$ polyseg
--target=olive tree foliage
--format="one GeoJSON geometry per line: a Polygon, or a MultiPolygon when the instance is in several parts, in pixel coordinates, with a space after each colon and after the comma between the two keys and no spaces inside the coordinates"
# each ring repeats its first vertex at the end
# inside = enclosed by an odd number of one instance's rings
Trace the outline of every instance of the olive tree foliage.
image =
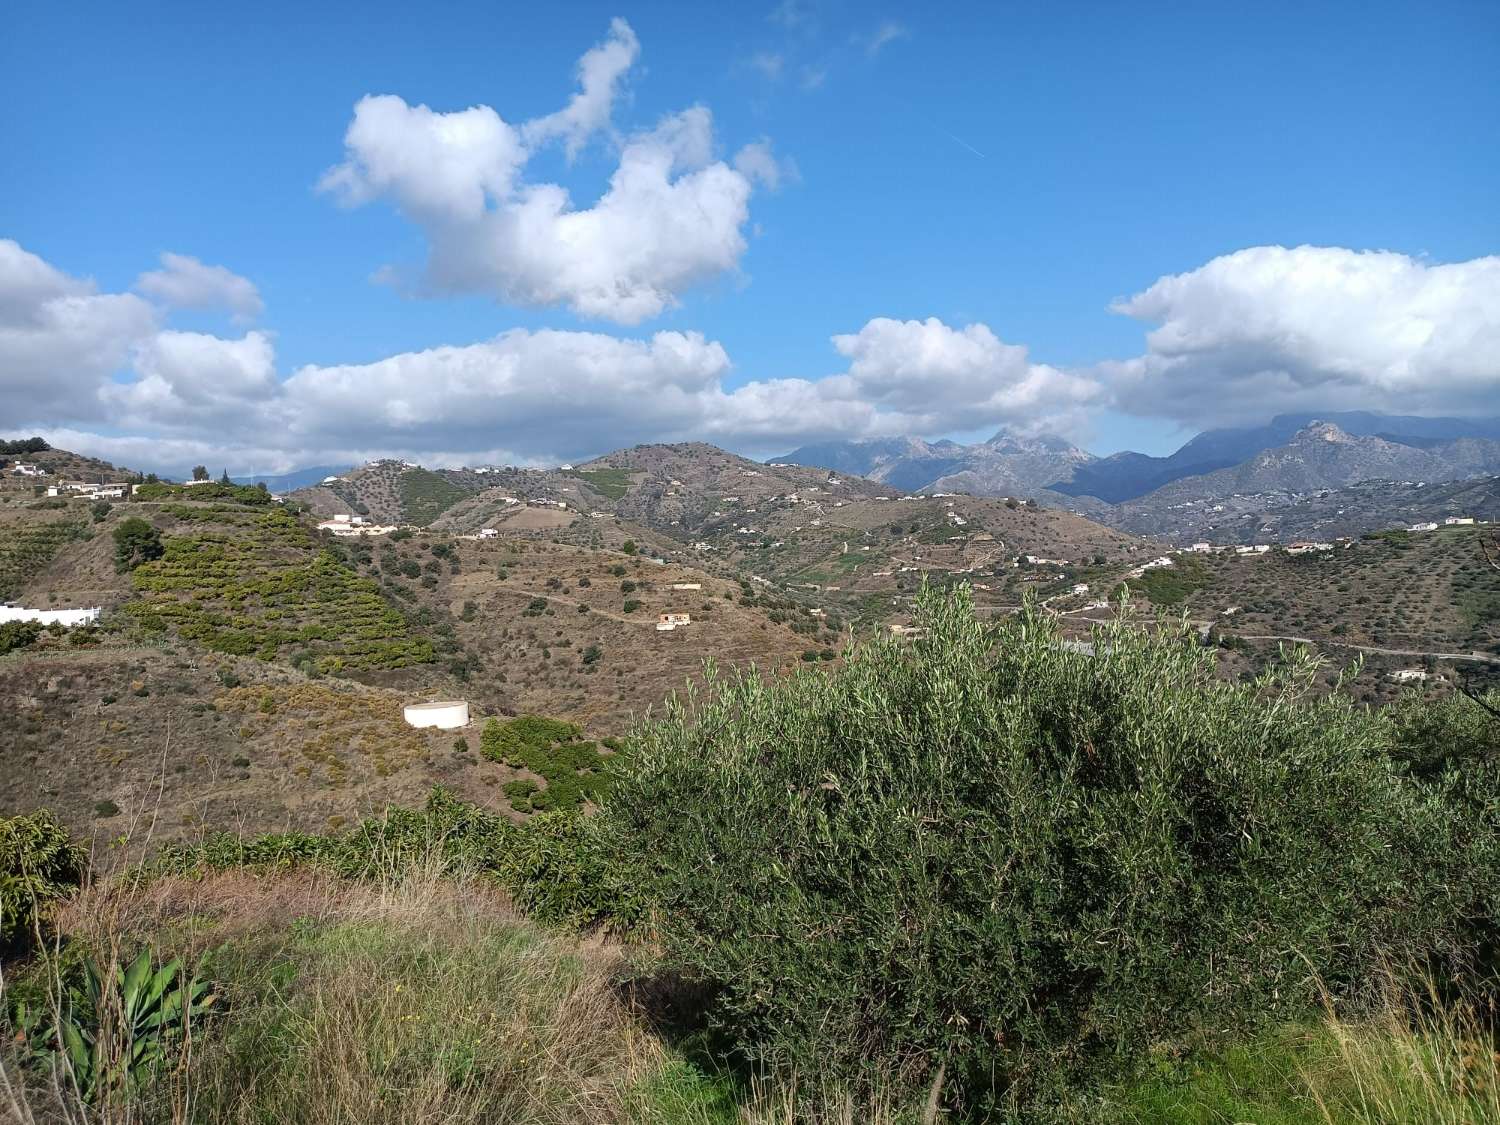
{"type": "Polygon", "coordinates": [[[1391,759],[1391,724],[1340,694],[1314,696],[1315,663],[1298,654],[1248,686],[1218,681],[1211,652],[1186,629],[1148,630],[1124,617],[1095,631],[1093,657],[1062,646],[1053,621],[1033,609],[997,627],[978,622],[965,589],[918,600],[919,640],[880,639],[851,648],[840,670],[711,680],[703,697],[685,696],[633,735],[631,761],[603,815],[633,857],[670,962],[714,991],[713,1019],[752,1063],[790,1069],[872,1073],[922,1086],[943,1067],[946,1099],[978,1111],[1035,1103],[1064,1081],[1130,1064],[1155,1040],[1198,1026],[1229,1026],[1304,1012],[1323,988],[1355,998],[1378,965],[1412,956],[1456,958],[1460,840],[1441,794],[1391,759]]]}

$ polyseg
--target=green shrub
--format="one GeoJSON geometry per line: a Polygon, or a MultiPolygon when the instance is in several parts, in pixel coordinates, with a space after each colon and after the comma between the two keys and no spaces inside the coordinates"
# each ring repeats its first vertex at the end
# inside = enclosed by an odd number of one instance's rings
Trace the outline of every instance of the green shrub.
{"type": "Polygon", "coordinates": [[[966,589],[919,599],[920,640],[853,646],[836,672],[715,682],[710,699],[680,702],[634,734],[630,764],[602,813],[620,854],[638,857],[638,878],[655,906],[670,963],[714,987],[713,1020],[747,1059],[776,1068],[896,1075],[919,1086],[944,1064],[950,1099],[977,1113],[1037,1103],[1067,1080],[1128,1065],[1154,1043],[1199,1025],[1220,1028],[1302,1013],[1317,1003],[1316,980],[1340,997],[1358,994],[1387,960],[1455,954],[1464,877],[1493,886],[1443,805],[1392,762],[1390,724],[1341,696],[1312,697],[1316,668],[1300,659],[1248,686],[1222,684],[1191,631],[1145,630],[1123,621],[1095,630],[1095,658],[1063,649],[1053,621],[1032,610],[996,628],[977,622],[966,589]]]}
{"type": "Polygon", "coordinates": [[[635,599],[631,599],[627,598],[622,605],[622,612],[628,614],[632,613],[641,606],[641,602],[635,599]]]}
{"type": "Polygon", "coordinates": [[[28,647],[36,642],[44,630],[37,621],[11,621],[0,624],[0,655],[28,647]]]}
{"type": "Polygon", "coordinates": [[[271,493],[263,486],[253,485],[235,485],[231,483],[216,482],[189,487],[182,485],[155,482],[135,486],[134,495],[137,500],[146,501],[189,500],[202,502],[221,500],[252,507],[264,507],[272,503],[271,493]]]}
{"type": "Polygon", "coordinates": [[[115,564],[118,572],[131,571],[144,563],[161,558],[165,552],[159,531],[143,518],[131,516],[121,522],[114,530],[113,537],[115,544],[115,564]]]}
{"type": "Polygon", "coordinates": [[[481,733],[481,753],[489,759],[537,774],[546,781],[546,787],[533,795],[528,794],[530,808],[538,811],[551,810],[576,811],[587,802],[597,802],[608,790],[612,778],[605,768],[605,759],[593,742],[583,740],[577,727],[563,721],[532,716],[523,716],[509,721],[488,719],[481,733]]]}
{"type": "Polygon", "coordinates": [[[81,884],[87,858],[47,809],[32,814],[0,819],[0,947],[23,943],[46,918],[52,905],[81,884]]]}

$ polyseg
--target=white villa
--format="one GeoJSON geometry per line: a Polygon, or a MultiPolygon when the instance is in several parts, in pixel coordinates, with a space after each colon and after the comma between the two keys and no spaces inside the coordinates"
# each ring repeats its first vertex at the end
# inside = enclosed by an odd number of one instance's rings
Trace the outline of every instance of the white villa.
{"type": "Polygon", "coordinates": [[[96,620],[101,612],[101,607],[66,610],[49,610],[31,609],[7,605],[0,605],[0,623],[27,621],[33,621],[43,625],[55,624],[67,627],[89,624],[96,620]]]}
{"type": "Polygon", "coordinates": [[[396,525],[379,525],[371,524],[366,517],[348,514],[336,514],[331,519],[320,521],[316,526],[317,530],[330,532],[339,537],[375,536],[390,534],[397,529],[396,525]]]}

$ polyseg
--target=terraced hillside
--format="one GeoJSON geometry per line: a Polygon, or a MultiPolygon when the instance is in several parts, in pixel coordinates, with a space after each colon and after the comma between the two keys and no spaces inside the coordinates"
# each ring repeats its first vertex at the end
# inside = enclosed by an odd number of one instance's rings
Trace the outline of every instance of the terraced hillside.
{"type": "MultiPolygon", "coordinates": [[[[841,622],[743,581],[710,574],[680,562],[654,563],[635,553],[528,536],[490,540],[459,540],[436,533],[402,538],[337,544],[354,568],[378,582],[389,597],[408,606],[413,620],[464,655],[402,674],[414,685],[457,691],[503,714],[550,714],[604,734],[623,734],[632,720],[690,681],[702,682],[704,661],[712,659],[724,667],[753,665],[772,670],[798,662],[804,652],[837,648],[841,622]],[[660,613],[688,612],[692,623],[667,633],[656,630],[660,613]]],[[[590,528],[605,521],[579,521],[590,528]]]]}
{"type": "Polygon", "coordinates": [[[485,713],[476,706],[471,726],[462,732],[412,729],[400,717],[410,693],[337,680],[311,680],[282,664],[207,652],[192,643],[165,638],[159,646],[143,646],[116,635],[94,648],[80,648],[62,639],[47,639],[41,647],[0,658],[0,710],[9,718],[0,733],[0,817],[49,806],[84,840],[97,837],[96,854],[105,866],[138,856],[146,847],[174,839],[193,839],[209,829],[330,831],[391,806],[419,804],[434,784],[441,784],[484,806],[515,817],[525,814],[510,792],[540,795],[552,783],[525,765],[480,753],[485,713]]]}
{"type": "Polygon", "coordinates": [[[139,597],[127,607],[141,627],[152,632],[166,629],[215,651],[309,665],[322,673],[404,667],[433,660],[432,642],[416,635],[370,580],[358,576],[317,544],[305,525],[279,506],[256,510],[224,505],[169,508],[167,515],[195,529],[166,536],[164,557],[136,568],[132,580],[139,597]]]}
{"type": "MultiPolygon", "coordinates": [[[[1389,532],[1355,540],[1350,547],[1295,556],[1277,550],[1262,556],[1212,555],[1179,557],[1179,566],[1134,584],[1147,598],[1160,591],[1155,600],[1200,621],[1216,623],[1225,634],[1249,638],[1306,637],[1332,649],[1349,644],[1401,653],[1478,653],[1500,656],[1500,572],[1485,562],[1480,539],[1496,536],[1493,527],[1445,527],[1426,533],[1389,532]]],[[[1422,663],[1415,655],[1404,663],[1422,663]]]]}
{"type": "Polygon", "coordinates": [[[0,515],[0,601],[16,599],[32,580],[46,569],[67,545],[91,534],[88,520],[69,513],[64,509],[0,515]]]}

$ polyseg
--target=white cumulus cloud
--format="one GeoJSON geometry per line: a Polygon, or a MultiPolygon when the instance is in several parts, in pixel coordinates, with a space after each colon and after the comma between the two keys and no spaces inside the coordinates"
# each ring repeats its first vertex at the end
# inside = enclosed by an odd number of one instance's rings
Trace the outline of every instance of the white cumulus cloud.
{"type": "Polygon", "coordinates": [[[191,256],[167,252],[161,255],[161,269],[144,273],[136,280],[135,288],[140,292],[173,308],[210,309],[225,308],[241,321],[253,319],[264,311],[264,305],[257,288],[252,282],[222,266],[208,265],[191,256]]]}
{"type": "Polygon", "coordinates": [[[0,417],[18,421],[59,422],[67,418],[99,419],[98,386],[125,364],[133,348],[156,331],[157,315],[150,303],[132,294],[100,294],[92,281],[71,277],[10,240],[0,240],[0,417]]]}
{"type": "Polygon", "coordinates": [[[956,329],[933,317],[922,321],[875,318],[857,333],[833,336],[834,347],[851,361],[846,374],[833,380],[829,388],[845,389],[851,398],[870,404],[889,415],[880,427],[886,431],[931,435],[1004,423],[1018,429],[1075,429],[1081,411],[1098,403],[1103,394],[1098,383],[1088,375],[1032,362],[1026,346],[1003,343],[984,323],[956,329]]]}
{"type": "Polygon", "coordinates": [[[524,168],[539,146],[559,137],[573,156],[592,134],[609,126],[612,106],[640,47],[627,23],[616,19],[605,42],[589,51],[579,63],[581,89],[563,110],[516,126],[485,105],[445,114],[389,94],[359,101],[345,137],[346,159],[323,176],[318,185],[351,206],[386,197],[423,229],[430,247],[421,287],[430,293],[480,293],[523,306],[566,306],[579,314],[633,325],[673,307],[686,289],[736,269],[746,246],[744,231],[754,182],[774,185],[780,172],[764,141],[745,148],[734,164],[716,159],[712,117],[705,107],[695,105],[621,141],[617,165],[604,192],[591,206],[576,206],[562,185],[526,180],[524,168]]]}
{"type": "Polygon", "coordinates": [[[1440,265],[1398,253],[1311,246],[1261,246],[1222,256],[1186,273],[1164,277],[1139,294],[1116,302],[1113,310],[1153,324],[1143,356],[1099,367],[1123,407],[1133,411],[1205,425],[1241,424],[1280,412],[1356,409],[1415,414],[1500,413],[1500,256],[1440,265]]]}
{"type": "Polygon", "coordinates": [[[235,340],[203,333],[163,330],[138,346],[132,365],[136,379],[127,383],[106,383],[100,391],[115,423],[196,432],[220,432],[227,426],[239,426],[247,412],[261,412],[278,394],[274,349],[270,336],[254,330],[235,340]]]}
{"type": "Polygon", "coordinates": [[[639,55],[639,41],[625,19],[617,18],[612,21],[607,39],[584,54],[578,64],[579,90],[564,109],[527,123],[523,132],[527,143],[535,145],[554,137],[563,138],[568,156],[574,158],[593,134],[609,125],[615,100],[624,77],[639,55]]]}

